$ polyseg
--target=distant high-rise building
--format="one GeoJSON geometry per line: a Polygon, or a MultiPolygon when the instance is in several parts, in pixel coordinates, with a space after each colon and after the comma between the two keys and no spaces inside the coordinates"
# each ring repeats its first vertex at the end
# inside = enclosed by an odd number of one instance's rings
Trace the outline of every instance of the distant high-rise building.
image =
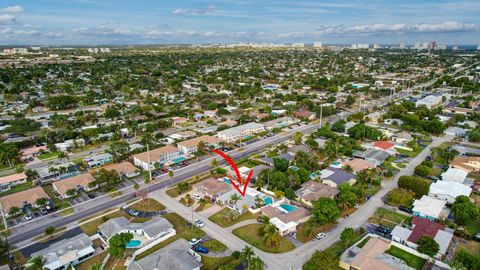
{"type": "Polygon", "coordinates": [[[421,46],[420,42],[415,42],[414,47],[416,49],[420,49],[421,47],[421,46]]]}
{"type": "Polygon", "coordinates": [[[458,46],[454,46],[453,45],[452,50],[458,50],[458,46]]]}
{"type": "Polygon", "coordinates": [[[294,47],[299,47],[303,48],[304,47],[304,43],[292,43],[291,46],[294,47]]]}
{"type": "Polygon", "coordinates": [[[313,47],[316,48],[322,48],[323,44],[322,45],[322,41],[314,41],[313,47]]]}
{"type": "Polygon", "coordinates": [[[405,43],[400,43],[399,46],[400,49],[405,49],[406,47],[405,43]]]}
{"type": "Polygon", "coordinates": [[[480,52],[480,45],[477,45],[477,50],[479,50],[480,52]]]}

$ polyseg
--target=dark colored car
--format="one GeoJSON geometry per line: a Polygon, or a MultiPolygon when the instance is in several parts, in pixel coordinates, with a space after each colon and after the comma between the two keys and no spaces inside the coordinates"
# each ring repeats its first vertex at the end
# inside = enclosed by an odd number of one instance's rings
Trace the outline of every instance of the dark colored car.
{"type": "Polygon", "coordinates": [[[88,198],[92,199],[96,197],[95,194],[91,193],[90,193],[86,195],[88,196],[88,198]]]}
{"type": "Polygon", "coordinates": [[[198,245],[193,249],[197,252],[207,254],[209,252],[208,248],[198,245]]]}
{"type": "Polygon", "coordinates": [[[409,213],[412,213],[412,209],[409,208],[405,206],[399,206],[399,210],[409,213]]]}

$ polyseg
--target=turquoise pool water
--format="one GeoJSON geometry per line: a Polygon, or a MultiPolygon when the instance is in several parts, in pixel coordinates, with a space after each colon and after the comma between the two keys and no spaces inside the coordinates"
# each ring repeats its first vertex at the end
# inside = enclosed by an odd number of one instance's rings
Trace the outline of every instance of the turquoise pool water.
{"type": "Polygon", "coordinates": [[[126,248],[135,248],[141,245],[141,241],[139,240],[131,240],[126,244],[126,248]]]}
{"type": "Polygon", "coordinates": [[[231,184],[230,180],[227,178],[223,178],[223,182],[227,184],[231,184]]]}
{"type": "Polygon", "coordinates": [[[187,159],[184,157],[179,157],[177,158],[172,160],[173,163],[178,163],[183,161],[187,159]]]}
{"type": "Polygon", "coordinates": [[[281,208],[289,213],[298,209],[298,208],[292,205],[287,204],[283,203],[278,207],[282,207],[281,208]]]}
{"type": "Polygon", "coordinates": [[[271,197],[267,196],[266,195],[263,199],[265,205],[271,205],[273,203],[273,199],[271,197]]]}
{"type": "Polygon", "coordinates": [[[332,165],[337,166],[341,165],[341,163],[337,161],[336,161],[332,163],[332,165]]]}

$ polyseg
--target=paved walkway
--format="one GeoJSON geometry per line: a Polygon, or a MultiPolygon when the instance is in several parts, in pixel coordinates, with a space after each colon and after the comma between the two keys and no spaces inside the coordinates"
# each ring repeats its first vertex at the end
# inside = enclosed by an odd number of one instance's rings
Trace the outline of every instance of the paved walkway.
{"type": "Polygon", "coordinates": [[[227,230],[231,232],[235,229],[241,227],[252,224],[259,224],[256,219],[248,219],[235,224],[229,227],[225,228],[227,230]]]}

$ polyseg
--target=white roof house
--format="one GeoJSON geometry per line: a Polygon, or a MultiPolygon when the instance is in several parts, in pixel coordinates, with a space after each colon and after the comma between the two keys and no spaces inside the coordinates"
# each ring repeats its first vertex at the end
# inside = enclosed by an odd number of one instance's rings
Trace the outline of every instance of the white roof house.
{"type": "Polygon", "coordinates": [[[265,129],[264,125],[259,123],[251,122],[252,123],[247,123],[242,125],[227,129],[218,132],[218,138],[224,141],[229,142],[233,142],[242,138],[249,135],[264,131],[265,129]]]}
{"type": "Polygon", "coordinates": [[[457,182],[451,181],[438,181],[435,183],[431,184],[429,192],[429,196],[445,201],[450,204],[454,202],[456,197],[463,195],[468,197],[473,189],[463,184],[457,182]]]}
{"type": "Polygon", "coordinates": [[[418,199],[414,201],[413,206],[414,206],[412,210],[414,215],[419,217],[428,219],[433,221],[439,218],[442,211],[446,204],[446,202],[441,200],[435,199],[425,195],[424,194],[420,200],[418,200],[418,199]]]}
{"type": "Polygon", "coordinates": [[[463,183],[467,177],[468,173],[465,171],[461,169],[455,168],[449,168],[446,172],[442,173],[441,178],[442,176],[442,180],[447,181],[453,181],[461,183],[463,183]]]}

